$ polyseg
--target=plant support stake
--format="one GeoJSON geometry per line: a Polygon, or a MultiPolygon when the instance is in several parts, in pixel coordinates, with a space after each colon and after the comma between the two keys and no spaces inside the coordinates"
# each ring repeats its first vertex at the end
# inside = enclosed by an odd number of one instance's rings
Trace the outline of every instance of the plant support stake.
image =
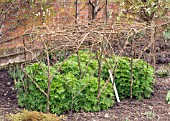
{"type": "Polygon", "coordinates": [[[114,91],[116,96],[117,101],[119,104],[120,101],[116,87],[113,77],[113,76],[110,70],[109,71],[109,72],[112,84],[113,84],[114,91]]]}

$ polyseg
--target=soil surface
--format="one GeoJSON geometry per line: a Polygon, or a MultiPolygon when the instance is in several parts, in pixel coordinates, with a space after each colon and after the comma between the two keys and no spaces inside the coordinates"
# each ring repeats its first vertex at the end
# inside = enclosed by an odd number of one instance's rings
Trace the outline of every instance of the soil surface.
{"type": "Polygon", "coordinates": [[[16,95],[16,90],[14,88],[14,80],[9,77],[8,71],[4,70],[1,70],[0,73],[0,121],[4,121],[5,119],[5,114],[14,113],[15,113],[18,108],[17,100],[16,95]]]}
{"type": "Polygon", "coordinates": [[[156,80],[155,87],[155,91],[150,99],[143,99],[142,101],[132,100],[126,100],[122,101],[117,105],[108,110],[103,111],[94,113],[86,113],[84,112],[80,113],[76,113],[71,116],[68,116],[68,117],[67,121],[170,121],[170,104],[168,105],[165,99],[167,93],[170,88],[170,78],[162,79],[163,78],[159,78],[156,80]]]}
{"type": "MultiPolygon", "coordinates": [[[[83,112],[70,114],[69,116],[67,113],[67,119],[64,120],[69,121],[170,121],[170,105],[168,105],[165,99],[167,93],[170,88],[170,78],[168,77],[166,78],[156,78],[155,83],[155,90],[151,98],[149,99],[144,99],[140,101],[134,100],[125,100],[114,106],[108,110],[92,113],[91,112],[87,113],[83,112]]],[[[16,92],[14,88],[14,80],[12,80],[9,76],[8,72],[5,70],[1,70],[0,73],[0,121],[7,121],[5,118],[5,114],[14,113],[18,112],[19,110],[17,103],[16,92]]]]}

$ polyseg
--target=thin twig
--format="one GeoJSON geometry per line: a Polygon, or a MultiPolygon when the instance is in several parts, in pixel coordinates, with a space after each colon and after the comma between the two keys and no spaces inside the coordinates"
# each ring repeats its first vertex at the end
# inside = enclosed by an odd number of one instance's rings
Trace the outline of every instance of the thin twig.
{"type": "Polygon", "coordinates": [[[47,95],[43,89],[38,85],[28,73],[24,70],[22,66],[21,67],[21,68],[26,75],[26,76],[30,78],[31,80],[42,93],[47,97],[47,95]]]}

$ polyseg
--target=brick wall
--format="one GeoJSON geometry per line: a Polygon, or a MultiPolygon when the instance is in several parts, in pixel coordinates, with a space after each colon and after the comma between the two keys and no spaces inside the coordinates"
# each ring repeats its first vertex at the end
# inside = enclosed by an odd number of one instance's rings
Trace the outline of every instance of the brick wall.
{"type": "MultiPolygon", "coordinates": [[[[22,35],[25,30],[32,28],[32,27],[42,25],[44,22],[46,25],[61,24],[71,24],[75,23],[76,13],[77,12],[77,17],[79,25],[80,24],[88,23],[91,18],[90,16],[91,12],[90,5],[88,4],[89,0],[78,0],[77,7],[77,11],[76,10],[76,0],[54,0],[54,2],[50,3],[49,11],[51,11],[49,16],[48,14],[46,18],[43,15],[44,11],[47,12],[44,10],[42,10],[40,6],[42,4],[36,3],[36,4],[33,9],[30,7],[28,3],[24,3],[24,4],[19,2],[14,5],[18,4],[17,5],[21,4],[21,10],[17,11],[17,13],[7,21],[2,23],[4,24],[3,25],[2,32],[5,33],[1,38],[2,40],[6,40],[12,37],[13,38],[22,35]],[[13,30],[9,32],[7,31],[13,26],[17,25],[17,27],[13,30]]],[[[98,8],[102,8],[98,13],[96,17],[96,20],[103,22],[107,21],[106,20],[105,0],[100,0],[100,5],[99,3],[98,8]]],[[[115,12],[118,12],[118,7],[113,4],[114,3],[109,2],[108,8],[108,12],[111,13],[112,17],[112,19],[110,16],[109,20],[114,20],[115,16],[115,12]]]]}
{"type": "MultiPolygon", "coordinates": [[[[34,0],[35,2],[34,6],[31,7],[27,0],[16,0],[16,2],[12,4],[12,9],[11,9],[6,13],[4,14],[0,14],[0,66],[5,65],[9,63],[24,61],[26,59],[33,59],[35,58],[31,56],[33,55],[28,54],[25,57],[25,52],[23,46],[32,46],[33,50],[40,49],[42,49],[42,43],[40,42],[34,41],[34,43],[29,42],[31,36],[27,35],[24,35],[25,32],[30,29],[37,26],[41,26],[45,24],[46,25],[54,27],[59,27],[60,23],[65,25],[78,23],[79,24],[88,24],[92,19],[92,7],[89,3],[89,0],[78,0],[77,4],[75,0],[53,0],[53,2],[47,4],[47,8],[46,9],[42,9],[43,4],[40,2],[36,2],[39,0],[34,0]],[[4,19],[9,18],[6,20],[4,19]]],[[[111,23],[115,21],[116,16],[119,12],[119,6],[112,2],[108,0],[108,4],[106,7],[106,0],[100,0],[100,4],[98,4],[98,11],[100,8],[100,10],[97,14],[97,15],[93,21],[100,22],[106,22],[111,23]],[[106,15],[107,12],[107,17],[106,15]]],[[[1,9],[5,7],[3,2],[0,2],[0,7],[1,9]]],[[[159,23],[161,21],[159,20],[155,22],[159,23]]],[[[96,1],[92,0],[90,0],[94,2],[96,1]]],[[[41,53],[36,53],[39,54],[41,53]]],[[[0,11],[2,13],[1,10],[0,11]]]]}

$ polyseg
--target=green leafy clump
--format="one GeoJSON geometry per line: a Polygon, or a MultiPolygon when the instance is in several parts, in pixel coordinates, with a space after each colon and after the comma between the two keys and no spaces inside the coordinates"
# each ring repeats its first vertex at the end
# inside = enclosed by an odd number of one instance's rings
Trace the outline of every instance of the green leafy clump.
{"type": "Polygon", "coordinates": [[[170,103],[170,90],[169,90],[166,96],[166,100],[168,103],[169,105],[170,103]]]}
{"type": "MultiPolygon", "coordinates": [[[[78,59],[76,55],[74,55],[62,64],[60,71],[59,70],[56,74],[55,72],[61,63],[56,64],[54,67],[50,66],[50,70],[51,74],[55,74],[51,82],[50,103],[51,113],[61,114],[61,113],[72,110],[77,111],[81,110],[88,111],[98,111],[102,110],[107,109],[113,105],[114,104],[114,100],[113,89],[111,83],[108,84],[105,90],[101,93],[100,99],[99,103],[97,98],[98,92],[98,79],[94,75],[96,72],[97,64],[97,60],[94,59],[90,60],[90,54],[80,53],[80,58],[82,71],[81,75],[80,72],[77,60],[78,59]]],[[[18,90],[18,97],[19,101],[18,102],[21,107],[25,107],[26,109],[33,110],[41,111],[45,112],[46,110],[46,98],[45,96],[29,78],[25,78],[25,80],[23,81],[18,81],[16,85],[16,86],[18,90]]],[[[47,66],[43,63],[35,63],[31,65],[30,65],[25,68],[26,73],[30,75],[33,80],[46,92],[47,90],[47,66]]],[[[105,81],[101,79],[100,86],[103,87],[105,83],[105,81]]]]}
{"type": "Polygon", "coordinates": [[[169,67],[170,67],[169,65],[165,66],[166,65],[162,65],[162,67],[161,65],[155,73],[156,76],[161,78],[170,76],[170,71],[169,67]]]}
{"type": "MultiPolygon", "coordinates": [[[[54,76],[51,82],[50,103],[50,108],[51,113],[55,113],[60,114],[64,112],[72,110],[77,111],[81,110],[90,111],[98,111],[110,108],[114,103],[114,97],[112,84],[108,83],[105,90],[101,93],[99,102],[97,98],[98,94],[98,62],[94,53],[87,51],[79,51],[79,58],[76,53],[73,55],[63,63],[62,62],[58,63],[52,67],[50,65],[50,71],[51,75],[54,74],[54,76]],[[55,73],[58,68],[60,68],[57,73],[55,73]]],[[[104,59],[106,58],[102,57],[102,66],[101,64],[102,69],[100,81],[100,87],[102,90],[106,80],[110,77],[108,72],[110,66],[114,68],[116,62],[118,62],[118,66],[116,72],[115,81],[120,98],[122,99],[130,97],[130,58],[126,57],[121,57],[113,56],[115,57],[104,59]]],[[[151,93],[153,90],[153,69],[148,63],[138,59],[133,59],[133,97],[138,98],[136,99],[141,99],[145,97],[149,98],[151,93]]],[[[30,79],[25,77],[23,81],[18,81],[16,85],[18,92],[19,105],[27,109],[41,111],[46,112],[46,98],[45,96],[30,79]]],[[[38,85],[47,93],[47,66],[43,63],[35,63],[30,65],[26,66],[25,70],[38,85]]]]}
{"type": "MultiPolygon", "coordinates": [[[[132,74],[133,80],[132,93],[133,97],[139,99],[140,101],[143,97],[148,98],[150,97],[150,95],[153,91],[154,71],[152,66],[151,66],[146,62],[140,59],[133,59],[132,68],[132,74]]],[[[115,57],[115,55],[109,63],[113,63],[112,66],[117,62],[118,62],[118,66],[116,70],[115,81],[114,79],[120,98],[120,99],[129,98],[130,96],[130,88],[131,80],[130,82],[131,74],[130,76],[131,71],[130,62],[131,64],[131,59],[127,57],[115,57]]],[[[105,69],[103,71],[104,78],[107,78],[108,76],[108,71],[107,73],[108,68],[106,66],[105,69]]]]}
{"type": "Polygon", "coordinates": [[[167,77],[169,75],[169,71],[165,69],[166,70],[160,70],[156,71],[155,75],[156,73],[156,76],[161,77],[167,77]]]}
{"type": "Polygon", "coordinates": [[[163,37],[167,43],[170,39],[170,25],[164,30],[163,35],[163,37]]]}

